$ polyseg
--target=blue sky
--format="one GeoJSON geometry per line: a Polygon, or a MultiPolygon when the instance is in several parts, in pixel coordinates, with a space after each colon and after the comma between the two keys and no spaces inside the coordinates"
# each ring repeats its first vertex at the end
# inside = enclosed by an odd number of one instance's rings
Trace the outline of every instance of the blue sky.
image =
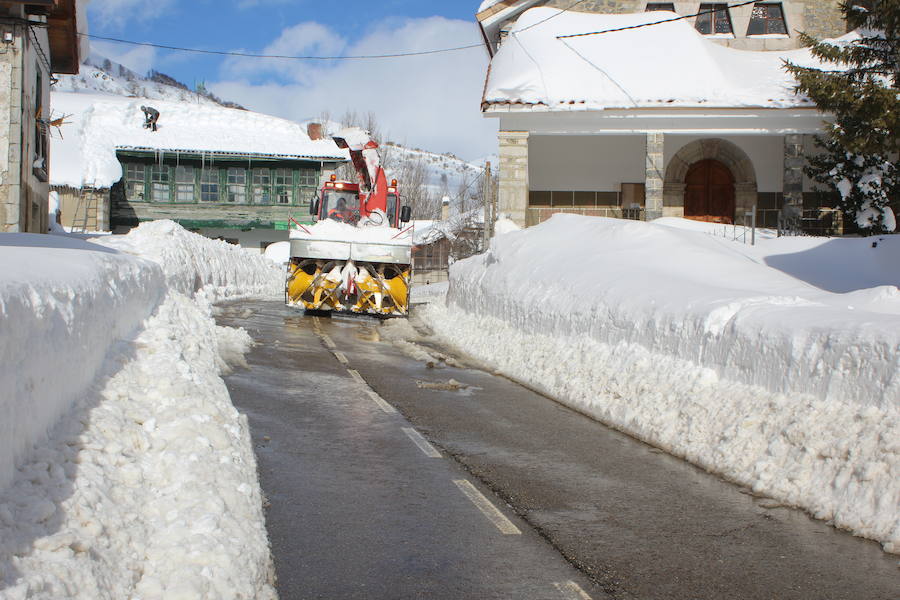
{"type": "MultiPolygon", "coordinates": [[[[440,152],[451,151],[469,160],[496,152],[496,126],[479,115],[479,104],[487,60],[483,48],[436,56],[360,62],[328,62],[284,61],[214,57],[92,41],[94,50],[142,73],[153,67],[191,86],[201,80],[217,94],[259,111],[299,120],[318,117],[327,111],[336,118],[350,110],[375,113],[382,128],[392,140],[440,152]]],[[[167,45],[270,54],[305,55],[375,54],[426,50],[477,43],[481,40],[473,17],[480,0],[452,0],[446,3],[423,0],[346,0],[339,2],[300,0],[90,0],[89,25],[91,34],[167,45]]]]}

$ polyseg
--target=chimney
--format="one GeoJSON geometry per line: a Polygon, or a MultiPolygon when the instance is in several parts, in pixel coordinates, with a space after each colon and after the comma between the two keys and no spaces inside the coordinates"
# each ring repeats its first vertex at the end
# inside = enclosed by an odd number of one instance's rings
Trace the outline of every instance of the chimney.
{"type": "Polygon", "coordinates": [[[450,216],[450,200],[449,196],[445,196],[442,198],[441,217],[441,221],[447,221],[450,216]]]}
{"type": "Polygon", "coordinates": [[[307,130],[309,138],[314,141],[323,140],[323,128],[322,124],[318,123],[309,123],[307,130]]]}

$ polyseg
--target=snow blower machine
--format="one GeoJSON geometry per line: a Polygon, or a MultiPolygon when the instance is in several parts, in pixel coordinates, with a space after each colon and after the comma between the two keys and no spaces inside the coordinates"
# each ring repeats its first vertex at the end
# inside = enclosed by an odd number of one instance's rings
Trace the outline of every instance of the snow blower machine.
{"type": "Polygon", "coordinates": [[[352,128],[333,138],[339,147],[348,150],[359,182],[338,181],[335,174],[325,183],[309,209],[316,224],[306,227],[295,222],[290,233],[290,258],[286,288],[286,303],[306,310],[365,314],[381,316],[407,316],[409,309],[413,235],[412,226],[406,226],[411,217],[410,207],[402,206],[396,180],[388,182],[377,152],[378,145],[364,130],[352,128]]]}

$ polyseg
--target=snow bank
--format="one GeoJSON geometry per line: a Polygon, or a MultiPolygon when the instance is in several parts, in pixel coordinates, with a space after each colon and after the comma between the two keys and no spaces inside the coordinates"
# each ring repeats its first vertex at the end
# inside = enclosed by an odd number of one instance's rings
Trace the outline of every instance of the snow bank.
{"type": "Polygon", "coordinates": [[[154,599],[183,598],[273,598],[270,561],[254,458],[245,418],[234,409],[220,375],[241,362],[251,340],[245,331],[216,327],[209,301],[265,293],[281,294],[284,278],[279,268],[258,255],[190,234],[171,222],[145,224],[127,236],[114,236],[92,243],[56,236],[0,235],[0,341],[0,385],[12,392],[0,398],[0,549],[0,595],[4,598],[154,599]],[[131,256],[112,247],[149,258],[131,256]]]}
{"type": "Polygon", "coordinates": [[[4,391],[0,398],[0,490],[11,481],[17,463],[34,443],[45,437],[48,429],[65,413],[93,381],[114,341],[131,335],[154,310],[164,294],[162,270],[150,263],[132,259],[96,245],[63,237],[28,234],[1,234],[0,239],[0,339],[0,382],[4,391]]]}
{"type": "Polygon", "coordinates": [[[214,240],[189,232],[173,221],[164,220],[143,223],[125,236],[112,236],[95,240],[97,244],[148,259],[160,265],[165,276],[168,288],[172,291],[192,296],[201,290],[209,301],[215,302],[240,296],[266,295],[278,296],[284,293],[284,271],[257,253],[248,251],[220,240],[214,240]]]}
{"type": "MultiPolygon", "coordinates": [[[[874,249],[869,240],[830,240],[885,266],[879,288],[838,295],[801,281],[802,267],[791,274],[766,265],[781,249],[756,250],[705,234],[654,224],[558,215],[539,227],[495,237],[489,252],[453,265],[447,306],[431,305],[423,312],[436,333],[458,348],[596,418],[764,494],[771,495],[864,536],[881,541],[889,551],[900,551],[900,367],[900,266],[900,238],[886,238],[874,249]]],[[[818,256],[813,248],[807,262],[816,264],[818,256]]]]}
{"type": "Polygon", "coordinates": [[[184,599],[274,598],[262,505],[247,422],[233,407],[220,375],[220,350],[209,309],[177,294],[169,296],[138,337],[115,348],[110,373],[82,396],[71,414],[56,428],[50,442],[36,450],[32,461],[22,466],[15,483],[0,496],[0,597],[11,599],[184,599]]]}
{"type": "Polygon", "coordinates": [[[706,39],[686,20],[662,23],[672,15],[656,12],[629,14],[589,14],[574,12],[560,14],[556,8],[530,8],[518,19],[508,41],[503,44],[491,62],[484,100],[489,103],[544,104],[555,110],[578,110],[612,108],[691,106],[763,107],[778,108],[813,106],[812,101],[793,92],[796,83],[783,67],[783,60],[810,66],[816,64],[807,49],[782,52],[754,52],[735,50],[706,39]],[[560,39],[556,36],[639,26],[648,23],[660,23],[653,26],[584,37],[560,39]]]}

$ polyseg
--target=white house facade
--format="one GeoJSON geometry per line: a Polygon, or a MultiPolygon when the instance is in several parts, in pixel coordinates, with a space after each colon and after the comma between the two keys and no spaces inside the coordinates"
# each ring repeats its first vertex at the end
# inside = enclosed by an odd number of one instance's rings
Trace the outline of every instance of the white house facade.
{"type": "MultiPolygon", "coordinates": [[[[738,38],[701,33],[692,19],[676,20],[678,13],[653,11],[613,14],[566,11],[537,6],[541,2],[500,2],[484,4],[478,19],[495,9],[482,23],[486,43],[492,55],[482,106],[485,117],[499,119],[500,188],[498,208],[521,226],[533,226],[557,212],[648,219],[670,215],[731,224],[756,208],[760,224],[775,226],[785,207],[792,216],[804,215],[817,226],[838,227],[839,213],[827,209],[833,197],[817,189],[803,176],[804,152],[813,149],[813,136],[821,132],[825,117],[808,99],[798,96],[782,61],[814,64],[806,49],[750,51],[727,47],[738,38]]],[[[793,41],[794,37],[751,36],[749,42],[765,44],[768,39],[793,41]]],[[[700,3],[675,3],[683,16],[700,3]]],[[[785,6],[781,14],[796,14],[796,6],[785,6]]]]}

